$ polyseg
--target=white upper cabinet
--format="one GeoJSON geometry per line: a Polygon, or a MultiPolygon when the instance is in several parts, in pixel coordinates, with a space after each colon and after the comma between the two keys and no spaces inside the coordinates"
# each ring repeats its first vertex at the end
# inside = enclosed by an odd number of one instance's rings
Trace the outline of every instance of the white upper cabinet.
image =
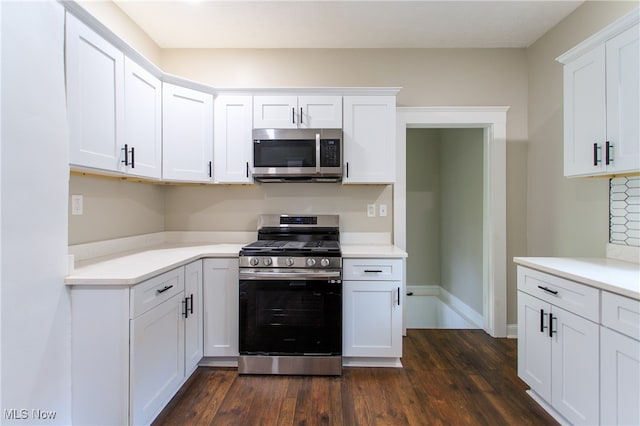
{"type": "Polygon", "coordinates": [[[171,84],[163,83],[163,170],[162,175],[164,180],[199,182],[212,182],[213,158],[213,95],[171,84]]]}
{"type": "Polygon", "coordinates": [[[254,96],[254,107],[253,128],[276,128],[280,129],[291,128],[342,128],[342,96],[282,96],[254,96]]]}
{"type": "Polygon", "coordinates": [[[96,169],[158,179],[161,177],[161,152],[162,146],[161,123],[161,83],[159,79],[128,58],[119,50],[73,16],[68,14],[66,39],[68,116],[70,132],[70,164],[75,167],[96,169]]]}
{"type": "Polygon", "coordinates": [[[595,34],[596,39],[603,38],[600,43],[588,39],[586,48],[578,46],[557,59],[564,65],[564,176],[588,176],[627,173],[640,171],[640,74],[640,50],[638,23],[622,32],[616,30],[616,25],[607,28],[604,35],[595,34]]]}
{"type": "Polygon", "coordinates": [[[250,171],[250,164],[252,160],[252,95],[224,95],[216,98],[214,104],[214,166],[213,171],[215,183],[251,183],[252,179],[250,171]]]}
{"type": "Polygon", "coordinates": [[[70,137],[70,165],[101,169],[108,171],[118,171],[121,152],[119,140],[122,140],[124,108],[124,54],[72,15],[67,14],[66,35],[66,62],[67,102],[70,137]]]}
{"type": "Polygon", "coordinates": [[[386,184],[395,182],[396,142],[395,138],[396,128],[396,96],[345,96],[343,100],[344,106],[343,140],[344,166],[343,183],[371,183],[386,184]]]}
{"type": "Polygon", "coordinates": [[[119,161],[120,169],[132,175],[161,179],[162,151],[162,84],[160,80],[130,59],[125,56],[125,69],[124,138],[121,147],[121,155],[125,155],[125,161],[119,161]]]}
{"type": "Polygon", "coordinates": [[[631,172],[640,171],[640,28],[638,24],[623,33],[607,42],[606,49],[607,77],[607,140],[613,145],[610,149],[609,158],[612,171],[619,172],[631,172]]]}

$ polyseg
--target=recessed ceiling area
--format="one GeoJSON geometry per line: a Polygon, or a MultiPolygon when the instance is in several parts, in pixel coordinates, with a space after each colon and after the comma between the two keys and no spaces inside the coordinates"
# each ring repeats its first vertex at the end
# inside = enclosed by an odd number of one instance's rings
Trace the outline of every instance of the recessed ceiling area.
{"type": "Polygon", "coordinates": [[[523,48],[529,46],[583,3],[582,1],[403,1],[316,1],[170,0],[112,0],[162,48],[523,48]]]}

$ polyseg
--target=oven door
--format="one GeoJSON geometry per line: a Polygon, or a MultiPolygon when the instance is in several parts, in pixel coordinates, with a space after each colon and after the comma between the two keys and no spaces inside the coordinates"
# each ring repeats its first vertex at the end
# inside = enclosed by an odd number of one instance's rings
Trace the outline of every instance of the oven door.
{"type": "Polygon", "coordinates": [[[254,272],[241,272],[239,287],[239,351],[241,355],[342,355],[342,284],[340,271],[328,274],[305,271],[279,273],[275,271],[253,270],[254,272]]]}

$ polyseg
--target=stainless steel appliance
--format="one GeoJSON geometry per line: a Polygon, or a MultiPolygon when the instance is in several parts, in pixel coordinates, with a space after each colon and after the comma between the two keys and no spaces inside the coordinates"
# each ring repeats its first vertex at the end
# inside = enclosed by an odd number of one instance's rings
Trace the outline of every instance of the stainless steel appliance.
{"type": "Polygon", "coordinates": [[[239,288],[239,355],[238,370],[240,374],[281,374],[340,375],[342,362],[342,263],[339,239],[338,215],[264,215],[259,217],[257,241],[242,248],[240,253],[239,288]]]}
{"type": "Polygon", "coordinates": [[[334,182],[340,181],[342,177],[342,129],[253,129],[253,175],[256,180],[264,182],[314,181],[334,182]]]}

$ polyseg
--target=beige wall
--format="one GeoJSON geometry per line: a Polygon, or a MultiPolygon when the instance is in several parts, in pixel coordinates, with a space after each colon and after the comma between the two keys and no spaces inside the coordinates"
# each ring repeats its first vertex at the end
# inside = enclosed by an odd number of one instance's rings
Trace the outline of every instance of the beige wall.
{"type": "Polygon", "coordinates": [[[440,221],[441,243],[441,286],[475,311],[482,314],[483,310],[483,165],[483,129],[447,129],[440,132],[440,161],[441,165],[440,184],[441,214],[440,221]]]}
{"type": "Polygon", "coordinates": [[[118,179],[94,177],[79,175],[71,175],[69,185],[69,198],[73,195],[83,195],[83,215],[69,215],[69,245],[164,231],[165,227],[165,204],[164,187],[146,183],[123,181],[118,179]]]}
{"type": "Polygon", "coordinates": [[[392,216],[371,218],[367,217],[367,204],[387,204],[390,212],[392,205],[392,187],[388,185],[344,185],[337,183],[269,183],[263,184],[234,186],[230,185],[198,186],[170,186],[166,188],[166,230],[175,231],[255,231],[257,215],[261,213],[319,213],[340,214],[341,232],[392,232],[392,216]]]}
{"type": "Polygon", "coordinates": [[[434,285],[439,286],[441,282],[440,270],[441,252],[440,243],[441,239],[440,226],[441,209],[440,208],[440,131],[436,129],[408,129],[406,139],[407,153],[406,188],[406,225],[407,229],[406,250],[410,255],[407,260],[407,286],[424,285],[434,285]]]}
{"type": "Polygon", "coordinates": [[[554,60],[558,56],[637,6],[638,2],[587,2],[550,31],[527,50],[527,57],[529,73],[529,111],[528,115],[529,133],[527,204],[527,254],[531,256],[604,256],[608,235],[608,179],[567,179],[563,177],[563,128],[562,65],[554,60]]]}
{"type": "Polygon", "coordinates": [[[139,27],[118,7],[112,1],[96,0],[76,0],[81,6],[117,35],[149,60],[157,65],[161,64],[160,63],[161,50],[155,42],[139,27]]]}

